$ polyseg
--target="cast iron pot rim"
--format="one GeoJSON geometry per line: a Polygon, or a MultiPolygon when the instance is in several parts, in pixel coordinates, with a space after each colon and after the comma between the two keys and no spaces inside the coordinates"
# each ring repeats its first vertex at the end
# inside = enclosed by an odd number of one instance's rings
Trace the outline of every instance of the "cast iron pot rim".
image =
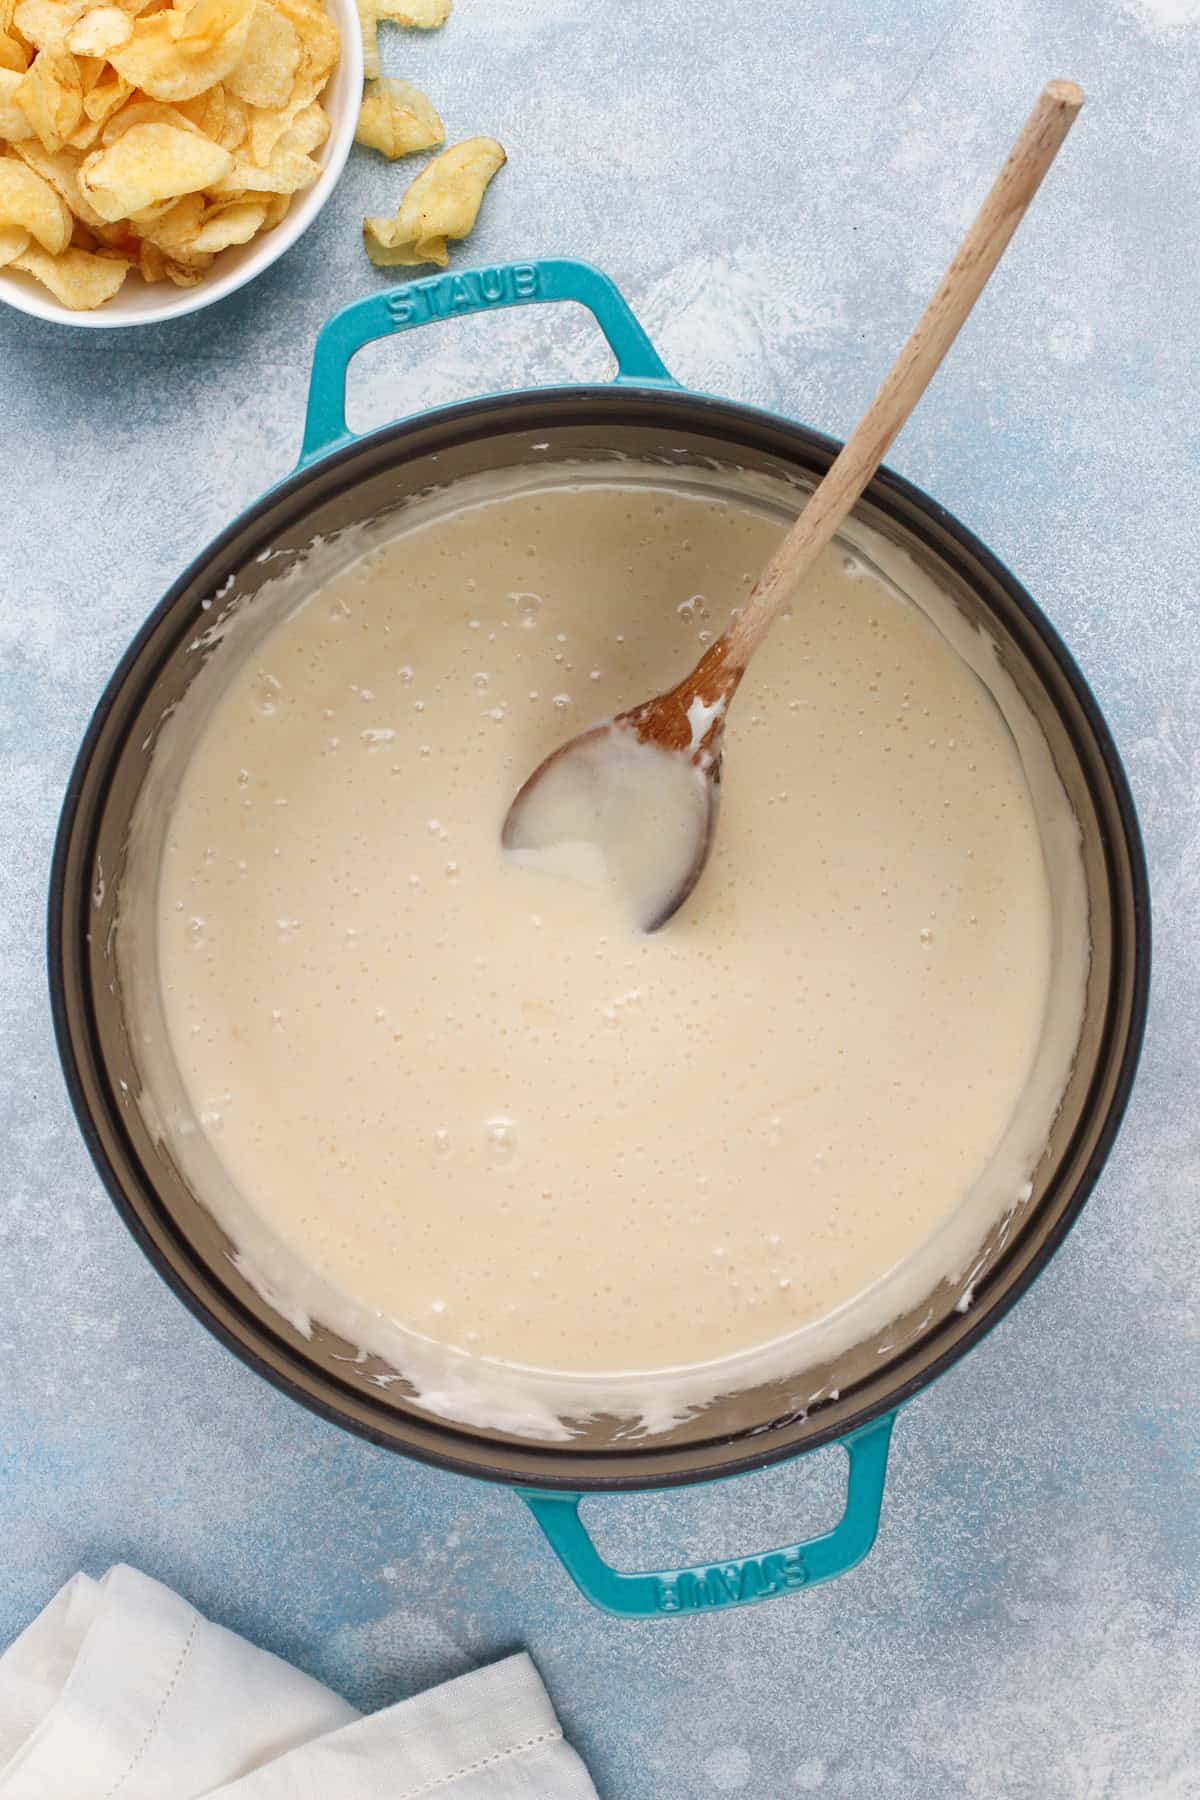
{"type": "MultiPolygon", "coordinates": [[[[803,1446],[768,1444],[769,1429],[746,1437],[747,1453],[711,1467],[664,1470],[658,1477],[539,1472],[537,1479],[472,1463],[470,1448],[479,1439],[454,1423],[422,1414],[420,1426],[464,1447],[462,1455],[397,1442],[383,1429],[349,1416],[268,1360],[220,1320],[156,1243],[102,1146],[75,1055],[61,951],[66,904],[66,866],[83,787],[100,734],[147,642],[208,565],[269,508],[374,447],[401,441],[417,427],[460,428],[444,449],[475,435],[470,426],[502,405],[520,416],[557,400],[631,411],[639,404],[713,414],[733,447],[739,443],[761,449],[764,427],[831,459],[841,447],[838,439],[763,409],[689,390],[621,383],[560,385],[472,399],[429,410],[347,439],[301,465],[251,503],[192,559],[144,621],[120,659],[92,713],[68,780],[52,857],[48,912],[48,972],[54,1030],[67,1091],[85,1143],[119,1216],[157,1273],[210,1333],[256,1373],[319,1417],[384,1449],[457,1475],[501,1485],[590,1493],[660,1490],[734,1477],[829,1447],[903,1405],[977,1345],[1010,1312],[1064,1242],[1096,1185],[1127,1108],[1144,1037],[1150,981],[1150,893],[1143,844],[1128,782],[1106,722],[1071,652],[1026,589],[984,543],[936,500],[884,465],[866,491],[868,501],[891,495],[927,516],[1002,588],[1047,649],[1075,696],[1104,765],[1122,828],[1133,894],[1132,973],[1128,1029],[1108,1108],[1073,1192],[1020,1273],[990,1300],[973,1307],[970,1321],[952,1343],[883,1397],[820,1429],[803,1446]]],[[[225,1289],[230,1310],[248,1318],[251,1336],[273,1338],[286,1362],[296,1362],[295,1352],[225,1289]]],[[[530,1443],[529,1452],[547,1460],[579,1456],[578,1449],[530,1443]]],[[[181,1257],[209,1281],[218,1279],[180,1235],[181,1257]]],[[[680,1455],[679,1446],[629,1446],[641,1460],[680,1455]]],[[[711,1444],[729,1444],[729,1434],[687,1446],[683,1454],[700,1454],[711,1444]]],[[[1008,1259],[1002,1257],[989,1273],[984,1287],[994,1286],[1008,1259]]],[[[90,993],[84,993],[88,1030],[95,1036],[90,993]]],[[[124,1129],[115,1107],[109,1120],[123,1138],[124,1129]]],[[[1104,837],[1105,866],[1112,873],[1111,846],[1104,837]]],[[[336,1387],[338,1378],[322,1373],[323,1383],[336,1387]]]]}

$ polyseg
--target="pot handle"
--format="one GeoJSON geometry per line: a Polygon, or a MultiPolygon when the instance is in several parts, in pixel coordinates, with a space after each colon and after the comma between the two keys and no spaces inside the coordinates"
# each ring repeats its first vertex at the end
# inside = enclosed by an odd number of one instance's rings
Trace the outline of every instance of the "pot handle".
{"type": "Polygon", "coordinates": [[[562,258],[446,273],[369,296],[342,309],[322,326],[314,351],[300,468],[337,445],[354,440],[345,420],[346,373],[351,358],[368,343],[391,334],[473,312],[547,302],[574,301],[591,310],[617,361],[616,384],[676,386],[622,295],[610,279],[586,263],[562,258]]]}
{"type": "Polygon", "coordinates": [[[635,1573],[616,1571],[602,1560],[578,1514],[582,1494],[518,1489],[558,1557],[585,1598],[604,1611],[626,1618],[656,1618],[749,1604],[810,1587],[848,1572],[869,1554],[878,1532],[890,1438],[896,1415],[892,1412],[838,1441],[849,1456],[848,1500],[841,1521],[826,1535],[769,1552],[708,1565],[635,1573]]]}

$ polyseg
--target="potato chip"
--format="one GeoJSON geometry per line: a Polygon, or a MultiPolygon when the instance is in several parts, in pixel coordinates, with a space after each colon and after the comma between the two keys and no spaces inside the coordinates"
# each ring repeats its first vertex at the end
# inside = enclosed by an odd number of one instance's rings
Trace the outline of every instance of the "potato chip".
{"type": "Polygon", "coordinates": [[[139,236],[154,242],[165,254],[173,254],[191,241],[199,227],[206,211],[206,201],[202,193],[193,193],[175,200],[162,203],[159,207],[148,209],[135,221],[131,221],[139,236]]]}
{"type": "Polygon", "coordinates": [[[59,151],[79,124],[83,109],[82,81],[75,59],[64,51],[40,50],[13,94],[14,101],[23,111],[44,147],[51,152],[59,151]]]}
{"type": "Polygon", "coordinates": [[[159,247],[147,238],[139,245],[138,271],[143,281],[149,284],[160,282],[166,279],[166,259],[159,247]]]}
{"type": "Polygon", "coordinates": [[[206,136],[230,150],[236,149],[244,142],[248,128],[249,110],[223,84],[219,83],[189,101],[177,103],[174,111],[188,120],[206,136]]]}
{"type": "Polygon", "coordinates": [[[178,288],[189,288],[199,284],[212,261],[212,257],[207,257],[193,266],[189,266],[172,258],[166,258],[164,262],[164,271],[167,278],[178,288]]]}
{"type": "Polygon", "coordinates": [[[66,48],[78,56],[107,57],[112,50],[121,47],[133,34],[133,23],[130,17],[118,4],[103,4],[92,7],[81,15],[67,35],[66,48]]]}
{"type": "Polygon", "coordinates": [[[39,50],[65,49],[65,39],[88,4],[88,0],[19,0],[12,13],[12,21],[20,35],[39,50]]]}
{"type": "Polygon", "coordinates": [[[294,26],[301,40],[304,53],[304,61],[297,73],[297,80],[303,74],[315,84],[303,103],[307,104],[315,95],[324,81],[336,66],[340,55],[340,40],[337,27],[318,0],[271,0],[274,5],[294,26]]]}
{"type": "Polygon", "coordinates": [[[31,241],[30,233],[21,226],[15,225],[0,224],[0,267],[6,266],[25,252],[31,241]]]}
{"type": "Polygon", "coordinates": [[[192,55],[202,55],[227,45],[232,36],[238,38],[243,51],[256,10],[256,0],[181,0],[168,16],[170,29],[177,42],[192,55]]]}
{"type": "Polygon", "coordinates": [[[280,139],[278,149],[305,155],[321,147],[329,136],[330,124],[328,116],[319,104],[313,103],[298,113],[290,126],[280,139]]]}
{"type": "Polygon", "coordinates": [[[384,77],[366,84],[356,134],[356,142],[381,151],[389,160],[436,147],[446,140],[441,119],[426,96],[408,81],[384,77]]]}
{"type": "Polygon", "coordinates": [[[83,108],[85,116],[103,126],[114,112],[124,104],[133,90],[127,82],[107,65],[101,76],[83,97],[83,108]]]}
{"type": "Polygon", "coordinates": [[[436,29],[442,26],[450,15],[452,8],[452,0],[376,0],[376,9],[380,17],[388,19],[403,27],[425,30],[436,29]]]}
{"type": "Polygon", "coordinates": [[[494,139],[472,138],[455,145],[434,159],[415,179],[403,197],[396,218],[369,217],[364,220],[364,240],[369,257],[378,267],[415,266],[429,262],[445,267],[448,262],[447,239],[464,239],[474,226],[484,194],[492,178],[507,160],[504,150],[494,139]]]}
{"type": "Polygon", "coordinates": [[[22,78],[17,71],[0,67],[0,138],[12,142],[34,136],[33,128],[22,108],[14,102],[13,95],[22,78]]]}
{"type": "Polygon", "coordinates": [[[206,128],[206,133],[230,152],[235,152],[245,144],[249,128],[250,111],[236,96],[224,92],[221,122],[217,131],[206,128]]]}
{"type": "Polygon", "coordinates": [[[193,268],[203,270],[210,266],[214,260],[214,254],[203,252],[188,245],[166,254],[167,262],[181,268],[193,268]]]}
{"type": "MultiPolygon", "coordinates": [[[[116,222],[127,227],[132,235],[139,237],[154,230],[162,220],[178,203],[174,198],[167,198],[138,209],[126,218],[116,222]]],[[[204,203],[202,195],[196,194],[196,198],[202,211],[204,203]]]]}
{"type": "Polygon", "coordinates": [[[165,108],[177,119],[186,120],[198,130],[217,141],[217,135],[224,122],[226,98],[225,89],[220,82],[190,99],[175,103],[173,107],[165,108]]]}
{"type": "Polygon", "coordinates": [[[106,252],[98,254],[79,249],[66,249],[57,257],[31,246],[10,265],[29,273],[50,290],[62,305],[73,311],[90,310],[103,304],[117,292],[125,280],[130,264],[125,258],[106,252]]]}
{"type": "Polygon", "coordinates": [[[266,216],[265,200],[239,200],[215,206],[207,211],[203,222],[190,244],[189,250],[216,254],[230,246],[246,243],[261,230],[266,216]]]}
{"type": "Polygon", "coordinates": [[[28,53],[24,46],[8,33],[0,30],[0,68],[20,74],[24,73],[29,63],[28,53]]]}
{"type": "Polygon", "coordinates": [[[109,59],[117,72],[152,98],[163,102],[189,100],[227,78],[244,55],[257,0],[198,0],[186,11],[165,11],[138,18],[129,42],[112,52],[109,59]]]}
{"type": "Polygon", "coordinates": [[[260,166],[265,165],[280,138],[290,126],[293,115],[289,108],[267,110],[251,108],[247,110],[247,127],[243,147],[246,156],[260,166]]]}
{"type": "Polygon", "coordinates": [[[67,140],[67,147],[82,152],[90,150],[99,139],[103,122],[90,119],[84,114],[79,124],[67,140]]]}
{"type": "Polygon", "coordinates": [[[12,147],[18,157],[46,181],[66,204],[70,211],[94,232],[109,229],[83,195],[78,183],[78,169],[82,159],[79,153],[66,148],[58,152],[47,152],[37,137],[16,143],[12,147]]]}
{"type": "Polygon", "coordinates": [[[368,80],[378,78],[381,73],[380,55],[377,36],[378,16],[375,0],[356,0],[362,41],[364,78],[368,80]]]}
{"type": "Polygon", "coordinates": [[[266,165],[261,167],[249,159],[239,156],[233,159],[229,172],[222,178],[206,185],[214,196],[231,197],[240,192],[255,194],[277,193],[292,194],[313,184],[321,173],[320,165],[303,152],[291,149],[281,139],[266,165]]]}
{"type": "Polygon", "coordinates": [[[106,146],[114,143],[133,127],[145,124],[163,124],[173,128],[190,130],[197,136],[205,135],[182,107],[171,107],[164,103],[145,99],[135,91],[126,103],[109,118],[103,132],[103,142],[106,146]]]}
{"type": "Polygon", "coordinates": [[[78,174],[81,189],[101,218],[115,222],[155,202],[209,188],[230,171],[234,163],[231,154],[193,129],[162,123],[145,123],[132,126],[110,145],[85,157],[78,174]]]}
{"type": "Polygon", "coordinates": [[[271,109],[283,107],[290,99],[303,48],[299,34],[290,20],[266,0],[258,0],[242,59],[227,78],[227,85],[232,93],[247,104],[271,109]]]}
{"type": "Polygon", "coordinates": [[[40,246],[52,256],[66,249],[70,239],[72,224],[70,211],[54,188],[24,162],[12,157],[0,157],[0,225],[18,227],[30,233],[40,246]]]}
{"type": "Polygon", "coordinates": [[[284,194],[266,194],[262,196],[266,209],[262,230],[268,231],[276,227],[283,220],[290,208],[293,196],[284,194]]]}

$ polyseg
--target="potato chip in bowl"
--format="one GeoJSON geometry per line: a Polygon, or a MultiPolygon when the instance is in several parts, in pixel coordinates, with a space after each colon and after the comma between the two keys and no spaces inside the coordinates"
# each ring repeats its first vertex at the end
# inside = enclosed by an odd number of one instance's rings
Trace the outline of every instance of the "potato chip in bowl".
{"type": "Polygon", "coordinates": [[[0,0],[0,299],[36,316],[88,326],[113,327],[164,320],[199,308],[234,291],[278,258],[310,224],[338,178],[354,138],[362,89],[362,46],[355,0],[76,0],[0,0]]]}

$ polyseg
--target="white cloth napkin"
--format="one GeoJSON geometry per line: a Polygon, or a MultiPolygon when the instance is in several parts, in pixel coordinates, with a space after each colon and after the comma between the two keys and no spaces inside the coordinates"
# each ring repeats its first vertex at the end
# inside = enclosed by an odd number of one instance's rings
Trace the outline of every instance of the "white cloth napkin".
{"type": "Polygon", "coordinates": [[[365,1718],[313,1679],[206,1619],[171,1590],[128,1567],[116,1566],[101,1581],[75,1576],[0,1659],[0,1800],[426,1800],[597,1800],[583,1763],[564,1741],[551,1704],[529,1656],[518,1654],[365,1718]]]}

